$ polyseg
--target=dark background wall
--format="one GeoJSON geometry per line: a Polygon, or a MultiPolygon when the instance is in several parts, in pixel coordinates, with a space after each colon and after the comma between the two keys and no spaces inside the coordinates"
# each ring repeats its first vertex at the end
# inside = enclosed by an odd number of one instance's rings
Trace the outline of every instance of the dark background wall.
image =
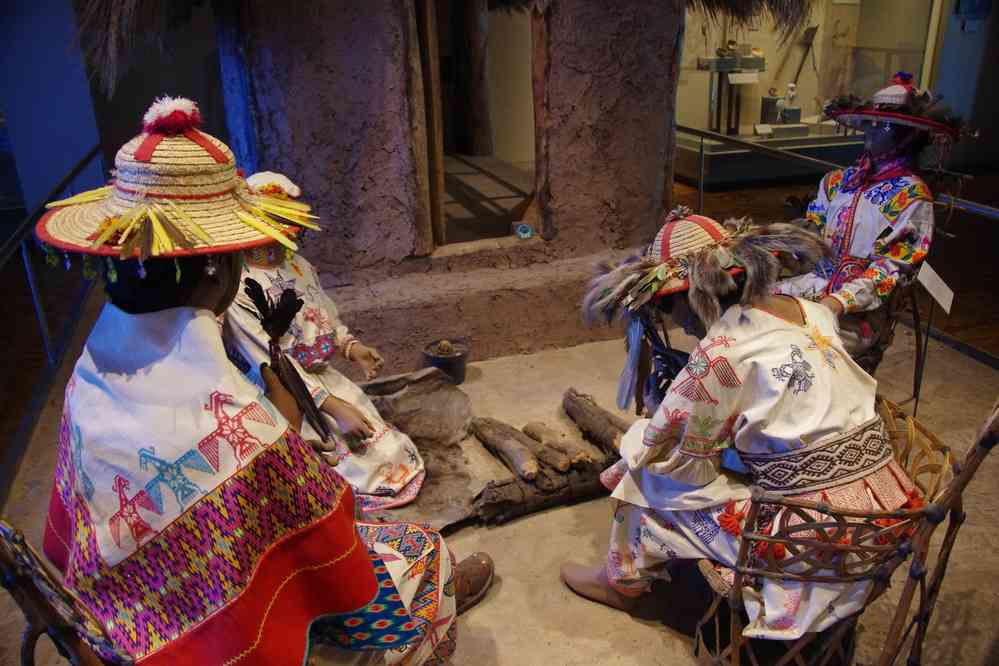
{"type": "MultiPolygon", "coordinates": [[[[75,19],[70,0],[5,0],[0,9],[0,105],[6,117],[7,128],[25,203],[28,211],[43,202],[46,194],[98,141],[98,122],[93,109],[86,74],[79,51],[75,46],[75,19]]],[[[96,187],[103,183],[102,167],[98,159],[74,182],[74,191],[96,187]]]]}

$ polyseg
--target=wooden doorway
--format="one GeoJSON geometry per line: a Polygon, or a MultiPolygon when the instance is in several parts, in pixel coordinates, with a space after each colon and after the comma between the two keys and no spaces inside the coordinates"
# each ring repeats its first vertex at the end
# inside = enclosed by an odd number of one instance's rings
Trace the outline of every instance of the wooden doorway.
{"type": "Polygon", "coordinates": [[[534,198],[534,157],[535,125],[533,112],[531,14],[489,9],[489,0],[415,0],[426,113],[431,217],[435,245],[511,236],[524,220],[534,198]]]}

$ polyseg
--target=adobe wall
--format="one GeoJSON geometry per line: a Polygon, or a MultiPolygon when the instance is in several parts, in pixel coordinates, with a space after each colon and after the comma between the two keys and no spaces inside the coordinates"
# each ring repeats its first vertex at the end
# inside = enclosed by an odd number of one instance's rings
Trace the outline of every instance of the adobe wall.
{"type": "Polygon", "coordinates": [[[663,193],[667,167],[673,160],[673,111],[685,5],[679,0],[666,2],[582,0],[554,0],[550,3],[547,36],[548,77],[543,122],[543,154],[538,156],[547,171],[548,205],[541,213],[548,218],[559,243],[565,245],[570,254],[579,254],[647,242],[655,232],[656,221],[670,192],[663,193]]]}
{"type": "Polygon", "coordinates": [[[302,252],[323,271],[348,281],[354,271],[397,261],[416,252],[418,238],[415,223],[419,203],[408,90],[409,3],[396,0],[342,0],[318,3],[295,3],[249,0],[243,5],[242,24],[246,63],[252,82],[251,106],[258,140],[258,168],[286,173],[296,180],[321,217],[325,232],[308,239],[302,252]]]}

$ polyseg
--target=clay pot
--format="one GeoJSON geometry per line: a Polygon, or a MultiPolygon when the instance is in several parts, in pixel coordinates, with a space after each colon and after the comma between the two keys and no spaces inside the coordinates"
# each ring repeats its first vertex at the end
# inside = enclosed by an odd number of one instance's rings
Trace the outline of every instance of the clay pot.
{"type": "Polygon", "coordinates": [[[464,382],[466,374],[466,365],[469,348],[467,342],[451,339],[440,339],[432,342],[425,346],[423,353],[426,365],[438,368],[450,377],[455,384],[460,384],[464,382]]]}

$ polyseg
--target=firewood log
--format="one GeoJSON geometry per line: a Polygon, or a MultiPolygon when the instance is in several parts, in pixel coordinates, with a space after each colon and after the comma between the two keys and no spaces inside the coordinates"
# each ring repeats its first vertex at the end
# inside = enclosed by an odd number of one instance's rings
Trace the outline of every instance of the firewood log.
{"type": "MultiPolygon", "coordinates": [[[[546,447],[557,451],[567,458],[569,466],[576,468],[582,468],[594,464],[602,463],[604,459],[598,460],[587,450],[586,446],[578,436],[575,437],[555,430],[541,422],[531,422],[522,427],[523,432],[546,447]]],[[[565,472],[569,467],[559,470],[565,472]]]]}
{"type": "Polygon", "coordinates": [[[472,419],[471,430],[488,450],[503,461],[512,472],[525,481],[533,481],[538,475],[540,471],[540,464],[533,454],[530,448],[517,438],[509,436],[509,430],[520,433],[510,426],[494,419],[482,417],[472,419]]]}
{"type": "Polygon", "coordinates": [[[569,388],[564,395],[563,406],[567,414],[579,427],[587,438],[614,459],[618,458],[621,437],[628,427],[627,423],[621,418],[597,405],[591,396],[578,392],[573,388],[569,388]]]}
{"type": "Polygon", "coordinates": [[[475,499],[474,508],[477,516],[486,523],[496,524],[508,521],[514,518],[549,508],[604,495],[608,492],[599,481],[599,469],[594,466],[587,470],[572,470],[566,475],[567,483],[555,492],[543,492],[536,486],[516,478],[498,482],[490,482],[475,499]]]}

